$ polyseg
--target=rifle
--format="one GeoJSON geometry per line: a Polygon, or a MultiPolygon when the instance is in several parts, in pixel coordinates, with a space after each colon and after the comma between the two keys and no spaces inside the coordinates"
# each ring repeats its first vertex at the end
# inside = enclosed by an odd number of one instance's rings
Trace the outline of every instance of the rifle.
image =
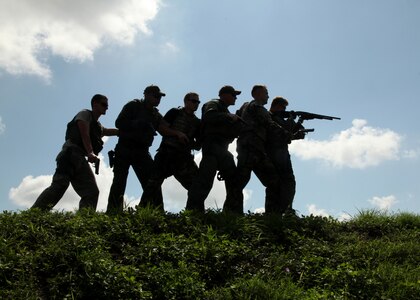
{"type": "MultiPolygon", "coordinates": [[[[308,112],[300,111],[280,111],[280,116],[284,118],[292,119],[294,120],[297,116],[298,118],[298,122],[297,120],[296,126],[298,124],[302,125],[302,123],[306,120],[320,119],[323,120],[332,120],[336,119],[337,120],[341,120],[341,118],[337,117],[318,114],[308,112]]],[[[303,129],[295,133],[295,135],[301,132],[302,133],[312,132],[315,130],[313,129],[303,129]]]]}
{"type": "Polygon", "coordinates": [[[316,130],[312,128],[310,129],[300,129],[296,132],[293,134],[296,135],[300,133],[301,133],[305,134],[309,132],[313,132],[316,130]]]}
{"type": "Polygon", "coordinates": [[[281,112],[282,117],[286,118],[290,118],[295,119],[297,116],[302,122],[305,120],[319,119],[326,120],[335,120],[333,119],[341,120],[341,118],[337,117],[330,116],[317,114],[308,112],[300,111],[285,111],[281,112]]]}
{"type": "Polygon", "coordinates": [[[95,162],[95,174],[99,175],[97,174],[99,174],[100,160],[98,157],[97,160],[95,162]]]}

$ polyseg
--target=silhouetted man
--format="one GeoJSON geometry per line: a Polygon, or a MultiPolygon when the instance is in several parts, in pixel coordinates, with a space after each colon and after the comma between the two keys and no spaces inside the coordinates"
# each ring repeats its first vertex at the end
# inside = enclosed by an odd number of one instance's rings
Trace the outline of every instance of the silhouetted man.
{"type": "Polygon", "coordinates": [[[231,86],[224,86],[219,91],[219,99],[210,100],[202,106],[202,130],[201,134],[202,146],[202,159],[200,163],[198,175],[194,181],[191,188],[188,193],[188,197],[186,209],[200,212],[204,212],[205,208],[204,203],[213,185],[213,183],[217,170],[225,182],[226,192],[226,201],[233,202],[229,198],[236,197],[237,191],[234,190],[235,186],[234,184],[236,167],[233,156],[228,150],[228,146],[238,135],[240,129],[241,123],[238,116],[229,112],[228,107],[235,104],[237,97],[241,92],[236,90],[231,86]]]}
{"type": "MultiPolygon", "coordinates": [[[[266,188],[265,213],[282,213],[285,209],[285,205],[281,201],[281,181],[275,166],[266,154],[266,144],[268,132],[274,127],[281,130],[280,126],[273,121],[269,113],[264,106],[269,98],[267,87],[263,85],[255,85],[252,89],[251,94],[254,100],[244,104],[238,112],[246,125],[242,130],[237,141],[237,150],[238,156],[236,185],[237,183],[239,191],[243,191],[250,179],[252,170],[261,182],[266,188]]],[[[240,192],[240,198],[234,198],[237,203],[225,203],[224,210],[236,213],[243,213],[243,194],[240,192]]]]}
{"type": "Polygon", "coordinates": [[[151,176],[146,186],[141,199],[140,206],[147,206],[160,207],[164,210],[164,203],[155,198],[156,193],[160,190],[163,182],[167,177],[174,176],[181,184],[185,189],[189,190],[192,184],[193,179],[197,176],[198,168],[194,160],[194,155],[190,152],[193,150],[199,150],[201,147],[199,139],[201,120],[194,115],[200,103],[198,94],[193,92],[185,94],[183,107],[173,108],[168,111],[163,118],[168,123],[170,128],[184,133],[187,137],[188,141],[181,140],[173,136],[164,136],[160,145],[154,158],[154,162],[151,176]]]}
{"type": "Polygon", "coordinates": [[[56,159],[57,167],[50,186],[43,191],[37,199],[32,208],[39,208],[43,210],[49,210],[53,208],[63,196],[69,185],[71,183],[75,191],[81,198],[79,205],[79,209],[86,208],[96,210],[99,193],[95,178],[89,163],[94,163],[98,161],[97,155],[102,149],[103,144],[102,139],[103,136],[113,136],[118,134],[118,130],[114,128],[104,128],[98,120],[101,115],[105,115],[108,108],[108,99],[105,95],[95,94],[91,100],[91,110],[86,109],[81,111],[68,123],[65,137],[66,141],[56,159]]]}
{"type": "MultiPolygon", "coordinates": [[[[287,204],[287,210],[293,213],[294,212],[292,206],[293,201],[296,190],[296,183],[290,156],[288,149],[288,145],[291,140],[285,140],[283,131],[273,130],[269,135],[267,142],[267,153],[277,169],[282,181],[282,201],[287,204]]],[[[271,104],[270,113],[273,120],[274,121],[288,131],[292,133],[292,140],[298,139],[302,139],[306,136],[301,130],[305,128],[293,120],[282,114],[288,105],[288,101],[282,97],[275,97],[271,104]]]]}
{"type": "MultiPolygon", "coordinates": [[[[143,189],[144,189],[150,177],[153,163],[153,160],[149,152],[149,148],[158,132],[163,135],[174,135],[181,139],[185,139],[185,135],[171,130],[163,119],[157,108],[161,100],[165,95],[158,86],[152,85],[145,88],[144,93],[144,99],[135,99],[129,102],[125,105],[117,118],[115,123],[120,132],[119,139],[115,149],[114,167],[113,168],[114,176],[108,200],[107,213],[118,213],[123,211],[125,189],[130,166],[132,167],[143,189]]],[[[162,201],[162,194],[160,188],[155,196],[162,201]]]]}

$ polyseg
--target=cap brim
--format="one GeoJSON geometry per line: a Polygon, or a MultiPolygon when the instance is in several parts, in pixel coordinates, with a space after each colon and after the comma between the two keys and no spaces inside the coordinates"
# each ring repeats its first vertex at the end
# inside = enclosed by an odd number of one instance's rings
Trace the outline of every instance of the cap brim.
{"type": "Polygon", "coordinates": [[[234,93],[237,95],[240,95],[241,93],[241,91],[236,91],[236,89],[234,93]]]}

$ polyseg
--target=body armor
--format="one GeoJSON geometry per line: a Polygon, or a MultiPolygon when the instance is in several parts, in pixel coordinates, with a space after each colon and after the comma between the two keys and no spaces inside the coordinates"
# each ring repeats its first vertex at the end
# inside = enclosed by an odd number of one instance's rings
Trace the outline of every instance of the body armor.
{"type": "Polygon", "coordinates": [[[161,146],[165,145],[171,146],[178,149],[183,149],[187,148],[187,150],[196,149],[197,147],[197,138],[199,134],[200,126],[200,120],[193,114],[187,114],[183,108],[177,108],[179,109],[173,108],[174,112],[176,113],[176,117],[170,125],[172,129],[182,132],[187,135],[188,139],[190,140],[190,144],[186,146],[180,142],[176,137],[170,136],[165,136],[163,137],[161,146]]]}
{"type": "MultiPolygon", "coordinates": [[[[92,112],[88,110],[91,115],[91,118],[89,124],[90,137],[93,151],[96,155],[101,151],[103,147],[102,134],[102,127],[99,121],[96,121],[93,117],[92,112]]],[[[76,120],[77,115],[67,124],[67,128],[65,138],[66,141],[69,140],[74,144],[75,144],[84,150],[85,149],[83,143],[78,126],[76,120]]]]}

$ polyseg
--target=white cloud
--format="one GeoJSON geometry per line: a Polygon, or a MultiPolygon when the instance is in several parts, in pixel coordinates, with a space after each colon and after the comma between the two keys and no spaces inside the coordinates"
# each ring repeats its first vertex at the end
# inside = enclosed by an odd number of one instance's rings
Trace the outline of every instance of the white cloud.
{"type": "Polygon", "coordinates": [[[184,209],[186,204],[187,196],[187,192],[181,184],[172,176],[165,180],[162,186],[162,190],[164,202],[164,206],[166,211],[174,212],[178,212],[184,209]]]}
{"type": "Polygon", "coordinates": [[[265,208],[263,207],[259,207],[261,208],[256,208],[254,211],[254,213],[259,214],[261,214],[265,212],[265,208]]]}
{"type": "Polygon", "coordinates": [[[317,207],[316,204],[310,204],[306,206],[308,211],[309,215],[324,217],[329,217],[331,216],[342,222],[349,221],[352,217],[349,213],[343,212],[339,212],[338,215],[333,213],[329,213],[326,209],[320,208],[317,207]]]}
{"type": "Polygon", "coordinates": [[[340,213],[337,219],[342,222],[348,221],[351,220],[352,216],[350,214],[343,212],[341,213],[340,213]]]}
{"type": "Polygon", "coordinates": [[[400,135],[388,129],[375,128],[368,126],[366,120],[355,119],[352,123],[352,127],[335,135],[328,141],[303,140],[295,141],[290,145],[290,151],[295,155],[305,160],[314,159],[320,159],[330,164],[335,167],[346,167],[360,169],[378,165],[383,162],[389,160],[398,160],[400,145],[402,138],[400,135]]]}
{"type": "Polygon", "coordinates": [[[0,115],[0,135],[4,133],[6,129],[6,125],[3,123],[2,118],[0,115]]]}
{"type": "Polygon", "coordinates": [[[162,47],[162,51],[166,53],[178,53],[179,51],[179,49],[174,43],[170,42],[166,42],[162,47]]]}
{"type": "Polygon", "coordinates": [[[405,150],[403,153],[403,157],[409,159],[417,159],[419,157],[420,151],[419,149],[413,149],[411,150],[405,150]]]}
{"type": "Polygon", "coordinates": [[[309,215],[320,216],[325,217],[329,217],[329,215],[325,209],[323,209],[317,208],[315,204],[309,204],[311,205],[307,205],[307,210],[308,208],[309,215]]]}
{"type": "Polygon", "coordinates": [[[9,193],[9,197],[13,202],[19,206],[24,208],[28,208],[34,203],[36,198],[43,190],[46,187],[50,184],[52,176],[50,175],[43,175],[36,177],[30,175],[23,178],[22,182],[20,183],[18,187],[14,187],[10,189],[9,193]]]}
{"type": "Polygon", "coordinates": [[[128,196],[126,193],[124,196],[124,208],[125,208],[129,207],[134,209],[140,202],[140,197],[128,196]]]}
{"type": "Polygon", "coordinates": [[[106,1],[94,0],[86,1],[76,0],[72,1],[26,0],[12,1],[0,0],[0,68],[14,75],[27,74],[39,76],[47,80],[51,79],[51,71],[46,62],[46,57],[50,54],[62,57],[66,60],[74,60],[82,62],[93,59],[94,52],[106,43],[114,43],[125,45],[132,44],[136,35],[142,33],[147,35],[151,33],[146,24],[155,18],[160,4],[160,0],[110,0],[106,1]]]}
{"type": "Polygon", "coordinates": [[[392,206],[393,206],[398,202],[395,196],[394,195],[390,195],[388,196],[381,197],[375,196],[367,201],[371,202],[370,203],[379,209],[383,211],[390,210],[392,206]]]}

